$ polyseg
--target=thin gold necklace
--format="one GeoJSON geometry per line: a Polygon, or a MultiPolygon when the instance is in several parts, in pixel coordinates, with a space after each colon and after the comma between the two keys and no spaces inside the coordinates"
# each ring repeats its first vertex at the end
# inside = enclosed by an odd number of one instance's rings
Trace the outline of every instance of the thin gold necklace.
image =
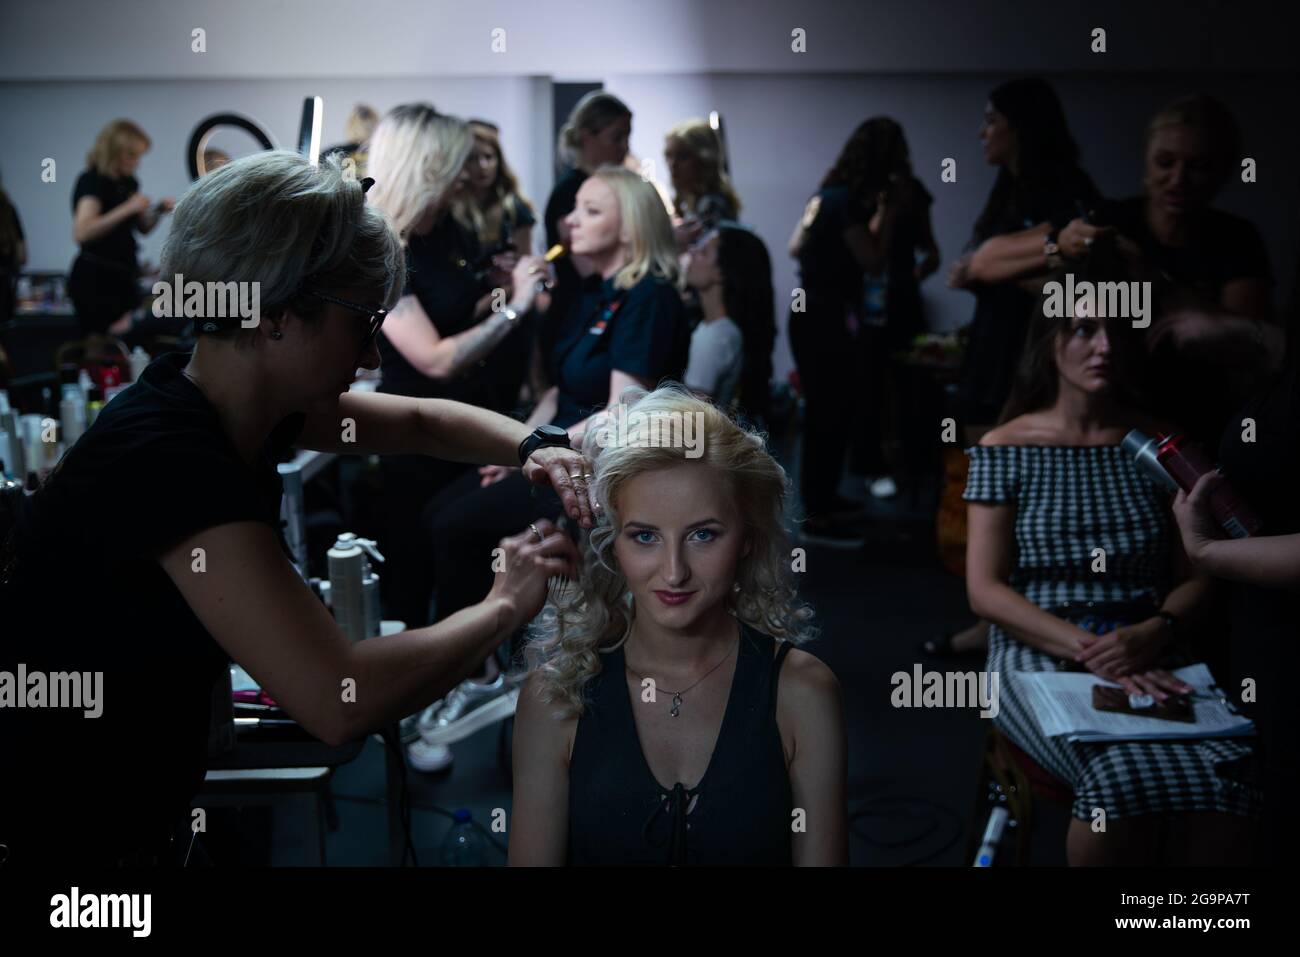
{"type": "MultiPolygon", "coordinates": [[[[685,693],[691,690],[708,677],[730,658],[732,653],[739,646],[739,637],[724,657],[699,679],[687,688],[676,692],[669,692],[672,696],[672,707],[670,711],[670,716],[675,718],[679,715],[683,697],[685,693]]],[[[642,684],[646,679],[628,666],[625,659],[625,669],[636,677],[642,684]]]]}

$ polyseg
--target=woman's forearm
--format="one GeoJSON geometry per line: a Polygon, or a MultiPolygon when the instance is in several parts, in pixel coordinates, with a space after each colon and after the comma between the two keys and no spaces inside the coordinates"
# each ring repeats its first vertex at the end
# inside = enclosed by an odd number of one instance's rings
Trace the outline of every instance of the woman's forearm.
{"type": "Polygon", "coordinates": [[[1084,633],[1082,629],[1038,607],[1008,585],[1001,583],[990,583],[970,590],[970,607],[977,615],[1000,625],[1014,637],[1028,645],[1056,657],[1071,660],[1081,648],[1080,639],[1084,633]]]}
{"type": "MultiPolygon", "coordinates": [[[[342,706],[349,739],[354,739],[416,712],[443,695],[469,675],[483,658],[515,629],[514,612],[503,599],[492,598],[461,610],[434,625],[367,639],[354,645],[351,664],[355,673],[342,677],[355,679],[355,695],[342,706]]],[[[492,562],[491,553],[480,556],[466,556],[466,561],[492,562]]]]}
{"type": "Polygon", "coordinates": [[[1198,561],[1198,568],[1213,576],[1265,588],[1288,589],[1300,589],[1300,534],[1276,536],[1254,536],[1249,538],[1216,540],[1205,547],[1198,561]]]}
{"type": "Polygon", "coordinates": [[[138,215],[127,204],[120,204],[112,210],[91,219],[79,230],[74,230],[74,240],[79,246],[102,238],[118,227],[122,222],[138,215]]]}
{"type": "Polygon", "coordinates": [[[1183,581],[1169,591],[1160,607],[1182,621],[1191,621],[1196,620],[1200,612],[1204,610],[1213,593],[1214,583],[1208,574],[1199,574],[1183,581]]]}
{"type": "Polygon", "coordinates": [[[968,269],[970,278],[975,281],[991,284],[1022,278],[1046,269],[1048,265],[1045,250],[1046,228],[1040,227],[1019,233],[992,237],[981,244],[972,255],[968,269]]]}
{"type": "Polygon", "coordinates": [[[426,372],[433,378],[455,378],[465,373],[493,352],[510,334],[517,324],[501,312],[494,312],[469,329],[455,335],[441,339],[434,348],[426,372]]]}
{"type": "Polygon", "coordinates": [[[450,461],[518,467],[518,447],[532,430],[532,426],[493,411],[453,400],[437,399],[422,399],[419,403],[415,452],[450,461]]]}

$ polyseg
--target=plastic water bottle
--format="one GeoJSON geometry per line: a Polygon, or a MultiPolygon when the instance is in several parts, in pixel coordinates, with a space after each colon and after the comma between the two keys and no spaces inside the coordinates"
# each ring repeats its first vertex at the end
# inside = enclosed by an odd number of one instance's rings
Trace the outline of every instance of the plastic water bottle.
{"type": "Polygon", "coordinates": [[[474,824],[470,810],[466,808],[460,808],[454,814],[454,822],[441,843],[439,850],[439,862],[442,866],[453,867],[480,867],[486,865],[486,846],[483,838],[474,824]]]}

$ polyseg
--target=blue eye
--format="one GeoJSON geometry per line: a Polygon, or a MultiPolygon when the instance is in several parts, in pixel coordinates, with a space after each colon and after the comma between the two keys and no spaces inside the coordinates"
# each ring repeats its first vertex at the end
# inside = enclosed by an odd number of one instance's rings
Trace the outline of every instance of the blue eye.
{"type": "Polygon", "coordinates": [[[711,541],[717,538],[717,534],[713,530],[706,528],[702,528],[697,530],[696,534],[709,536],[702,541],[711,541]]]}
{"type": "Polygon", "coordinates": [[[641,530],[632,533],[631,537],[633,541],[639,544],[650,544],[650,542],[641,538],[641,536],[649,535],[652,536],[652,532],[645,530],[641,530]]]}

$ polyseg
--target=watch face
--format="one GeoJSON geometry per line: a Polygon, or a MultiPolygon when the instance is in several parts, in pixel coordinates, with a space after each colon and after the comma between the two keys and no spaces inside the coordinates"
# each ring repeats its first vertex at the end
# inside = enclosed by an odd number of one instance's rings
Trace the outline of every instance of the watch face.
{"type": "Polygon", "coordinates": [[[544,433],[549,438],[554,438],[567,437],[567,430],[559,427],[547,424],[539,427],[539,431],[544,433]]]}

